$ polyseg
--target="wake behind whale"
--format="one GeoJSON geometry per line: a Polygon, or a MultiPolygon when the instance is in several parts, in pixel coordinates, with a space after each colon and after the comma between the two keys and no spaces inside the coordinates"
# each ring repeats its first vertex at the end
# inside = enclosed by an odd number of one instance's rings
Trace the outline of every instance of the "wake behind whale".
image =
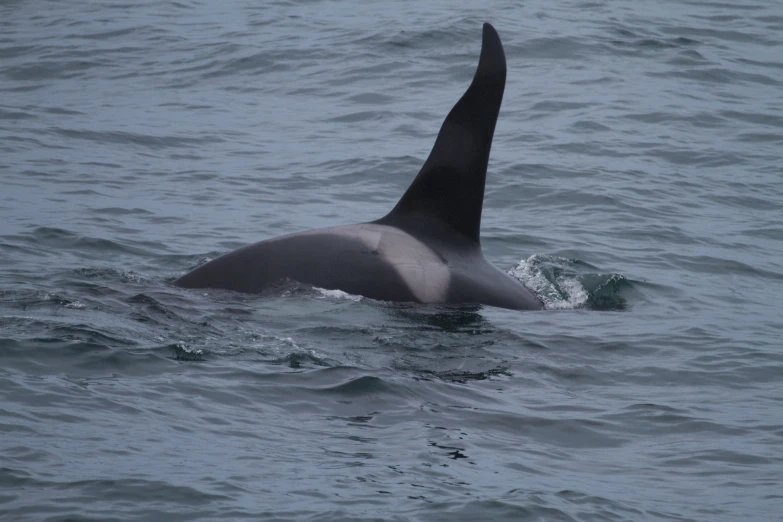
{"type": "Polygon", "coordinates": [[[218,288],[258,294],[285,279],[380,300],[425,303],[475,303],[520,310],[542,309],[543,305],[537,295],[518,281],[494,267],[484,257],[480,242],[480,227],[487,167],[492,141],[505,87],[506,61],[500,37],[490,24],[484,24],[481,55],[472,83],[445,119],[430,154],[413,182],[394,208],[385,216],[372,222],[307,231],[265,240],[225,254],[180,277],[174,284],[188,288],[218,288]]]}

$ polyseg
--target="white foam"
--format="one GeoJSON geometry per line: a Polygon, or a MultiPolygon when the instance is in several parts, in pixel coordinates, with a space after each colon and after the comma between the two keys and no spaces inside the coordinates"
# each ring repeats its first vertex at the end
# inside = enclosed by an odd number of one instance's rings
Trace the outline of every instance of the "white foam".
{"type": "Polygon", "coordinates": [[[302,350],[292,337],[278,337],[273,335],[268,337],[270,337],[276,341],[280,342],[283,346],[295,349],[296,350],[302,350]]]}
{"type": "MultiPolygon", "coordinates": [[[[554,282],[550,281],[544,273],[542,266],[545,260],[540,255],[532,255],[528,259],[520,261],[517,266],[508,271],[509,275],[519,280],[539,296],[547,309],[574,309],[583,307],[588,300],[589,294],[582,284],[573,275],[569,276],[563,275],[557,277],[554,282]]],[[[564,258],[553,258],[548,260],[561,265],[570,262],[564,258]]]]}
{"type": "Polygon", "coordinates": [[[327,360],[328,356],[313,349],[300,346],[292,337],[282,337],[269,334],[264,334],[259,336],[262,342],[257,344],[256,347],[261,353],[270,353],[277,357],[285,357],[298,354],[307,354],[315,360],[327,360]]]}
{"type": "Polygon", "coordinates": [[[557,278],[557,283],[561,290],[565,294],[565,298],[554,304],[549,308],[564,309],[574,309],[583,307],[587,302],[589,295],[587,291],[579,281],[573,277],[569,278],[562,276],[557,278]]]}
{"type": "Polygon", "coordinates": [[[327,298],[340,299],[344,299],[356,302],[362,301],[363,297],[345,292],[340,290],[330,290],[317,287],[313,288],[320,293],[323,297],[327,298]]]}
{"type": "Polygon", "coordinates": [[[180,350],[186,354],[199,356],[203,355],[203,350],[199,348],[195,348],[190,346],[184,341],[179,341],[175,343],[174,342],[176,349],[180,350]]]}

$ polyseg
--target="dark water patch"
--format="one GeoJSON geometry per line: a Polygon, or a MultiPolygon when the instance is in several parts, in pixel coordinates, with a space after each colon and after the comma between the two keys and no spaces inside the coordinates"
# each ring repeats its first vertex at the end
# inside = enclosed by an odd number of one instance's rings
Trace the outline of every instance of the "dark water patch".
{"type": "Polygon", "coordinates": [[[548,113],[558,112],[589,108],[593,104],[586,103],[568,102],[564,101],[560,102],[551,102],[547,101],[545,102],[539,102],[533,105],[529,110],[532,111],[540,111],[548,113]]]}
{"type": "Polygon", "coordinates": [[[127,299],[133,310],[132,317],[136,320],[141,322],[154,321],[160,320],[164,324],[173,321],[181,320],[181,318],[172,310],[152,296],[144,294],[137,294],[127,299]]]}
{"type": "Polygon", "coordinates": [[[356,123],[364,121],[371,121],[388,118],[389,114],[383,111],[373,110],[375,111],[365,111],[357,112],[336,117],[329,120],[329,121],[337,123],[356,123]]]}
{"type": "Polygon", "coordinates": [[[662,405],[650,404],[634,404],[619,412],[603,416],[603,418],[630,428],[632,434],[639,435],[649,435],[653,434],[668,435],[675,433],[719,433],[726,436],[741,436],[747,434],[747,430],[737,429],[704,419],[683,410],[662,405]]]}
{"type": "Polygon", "coordinates": [[[590,448],[621,447],[624,442],[622,438],[614,436],[608,436],[602,427],[608,425],[603,421],[575,418],[553,418],[542,416],[501,414],[484,411],[472,411],[468,410],[463,412],[463,416],[491,429],[507,433],[516,437],[540,441],[553,446],[564,448],[590,448]]]}
{"type": "Polygon", "coordinates": [[[393,101],[393,97],[386,94],[370,92],[353,95],[347,98],[347,101],[355,103],[373,105],[382,105],[393,101]]]}
{"type": "Polygon", "coordinates": [[[450,382],[461,384],[465,384],[472,381],[482,381],[497,378],[510,377],[511,375],[508,368],[501,367],[497,367],[484,371],[474,371],[459,369],[440,371],[435,371],[419,370],[424,376],[431,375],[439,379],[450,382]]]}
{"type": "Polygon", "coordinates": [[[220,61],[215,61],[202,67],[186,69],[179,72],[191,72],[202,69],[213,69],[200,75],[204,79],[209,79],[229,76],[248,75],[250,76],[290,70],[291,66],[278,62],[266,52],[262,52],[233,59],[224,62],[220,61]]]}
{"type": "Polygon", "coordinates": [[[647,151],[649,155],[659,158],[673,165],[688,166],[699,166],[707,168],[712,168],[739,165],[743,164],[745,161],[743,157],[735,153],[727,152],[721,152],[714,150],[703,152],[699,152],[682,148],[668,147],[670,148],[652,148],[647,151]]]}
{"type": "Polygon", "coordinates": [[[33,84],[30,83],[22,85],[13,85],[6,87],[0,86],[0,91],[4,92],[15,93],[27,93],[36,91],[45,88],[47,84],[33,84]]]}
{"type": "MultiPolygon", "coordinates": [[[[150,251],[142,247],[151,246],[146,242],[127,241],[125,245],[108,239],[94,237],[80,236],[68,230],[52,227],[36,227],[31,234],[8,236],[12,239],[39,249],[44,248],[49,249],[52,255],[62,251],[82,252],[87,251],[121,254],[149,255],[150,251]]],[[[164,249],[165,245],[160,244],[152,244],[164,249]]]]}
{"type": "Polygon", "coordinates": [[[139,29],[135,27],[129,27],[127,28],[108,31],[104,31],[93,33],[83,33],[67,35],[65,38],[75,39],[98,40],[105,40],[133,34],[139,29]]]}
{"type": "Polygon", "coordinates": [[[124,208],[114,207],[107,207],[105,208],[95,208],[89,209],[89,211],[98,214],[102,214],[115,216],[138,215],[152,215],[152,213],[147,210],[139,208],[128,209],[124,208]]]}
{"type": "Polygon", "coordinates": [[[140,146],[155,150],[174,148],[196,147],[211,143],[219,143],[224,140],[216,136],[211,136],[202,138],[181,136],[158,136],[116,131],[110,132],[99,132],[87,130],[81,130],[58,128],[52,128],[48,132],[65,137],[80,140],[84,140],[102,144],[114,144],[140,146]]]}
{"type": "Polygon", "coordinates": [[[783,273],[779,273],[753,266],[737,260],[718,258],[711,256],[696,256],[680,254],[672,254],[670,257],[671,261],[676,263],[684,268],[700,273],[723,274],[730,274],[750,276],[766,279],[773,281],[783,281],[783,273]]]}
{"type": "Polygon", "coordinates": [[[722,205],[746,209],[752,209],[755,211],[775,211],[779,210],[779,203],[762,198],[745,195],[741,196],[735,195],[733,196],[711,196],[712,200],[722,205]]]}
{"type": "MultiPolygon", "coordinates": [[[[92,380],[120,375],[131,376],[153,375],[170,369],[159,354],[146,350],[131,350],[136,346],[135,342],[125,338],[120,339],[92,329],[78,329],[62,326],[48,330],[51,337],[31,337],[20,340],[0,338],[0,346],[3,350],[2,359],[5,364],[11,365],[31,376],[67,376],[73,379],[85,379],[92,380]],[[66,335],[60,337],[60,332],[66,335]]],[[[55,397],[50,397],[49,401],[54,401],[55,397]]]]}
{"type": "Polygon", "coordinates": [[[747,58],[742,57],[735,60],[739,63],[746,64],[762,67],[765,68],[770,68],[778,70],[783,70],[783,62],[763,61],[755,60],[747,58]]]}
{"type": "Polygon", "coordinates": [[[48,107],[34,105],[26,107],[30,110],[39,110],[44,112],[48,114],[65,115],[84,115],[84,113],[73,109],[74,108],[52,106],[48,107]]]}
{"type": "Polygon", "coordinates": [[[34,114],[28,113],[29,112],[15,111],[11,110],[11,111],[0,108],[0,120],[6,120],[17,121],[19,120],[34,119],[38,117],[34,114]]]}
{"type": "MultiPolygon", "coordinates": [[[[12,142],[18,144],[23,144],[33,146],[27,148],[42,149],[66,149],[67,147],[42,141],[38,139],[29,137],[11,136],[4,136],[4,142],[12,142]]],[[[8,152],[13,152],[17,150],[21,150],[24,148],[16,146],[12,149],[8,148],[8,152]]],[[[29,170],[25,170],[24,173],[31,173],[36,171],[29,170]]],[[[50,173],[41,174],[51,176],[50,173]]]]}
{"type": "Polygon", "coordinates": [[[570,37],[541,37],[527,40],[523,45],[516,45],[512,43],[506,45],[506,52],[512,55],[524,56],[528,59],[533,60],[589,60],[598,45],[585,39],[570,37]]]}
{"type": "MultiPolygon", "coordinates": [[[[0,241],[0,248],[5,254],[5,256],[18,255],[26,254],[27,255],[35,254],[38,252],[37,249],[33,248],[27,246],[4,241],[0,241]]],[[[5,257],[4,259],[0,259],[0,263],[3,263],[3,261],[10,262],[13,260],[9,257],[5,257]]]]}
{"type": "Polygon", "coordinates": [[[677,66],[687,66],[691,67],[704,65],[709,60],[698,52],[694,50],[687,50],[678,53],[675,57],[668,59],[666,63],[677,66]]]}
{"type": "Polygon", "coordinates": [[[6,78],[12,81],[27,82],[62,79],[71,79],[85,76],[89,73],[91,69],[108,66],[107,62],[84,60],[74,60],[62,62],[56,61],[47,61],[39,60],[34,64],[20,65],[7,67],[0,71],[6,78]]]}
{"type": "Polygon", "coordinates": [[[631,40],[612,40],[610,44],[620,47],[628,47],[640,50],[649,50],[670,49],[675,48],[697,46],[701,44],[698,40],[682,37],[667,39],[647,38],[631,40]]]}
{"type": "Polygon", "coordinates": [[[596,385],[602,381],[602,376],[600,371],[590,367],[575,367],[547,365],[541,365],[530,368],[537,373],[543,378],[561,382],[566,382],[573,385],[596,385]]]}
{"type": "Polygon", "coordinates": [[[35,52],[39,52],[40,50],[39,46],[31,45],[14,45],[10,46],[6,46],[0,47],[0,58],[10,59],[31,54],[35,51],[35,52]]]}
{"type": "Polygon", "coordinates": [[[291,353],[279,359],[272,361],[273,363],[287,366],[292,369],[300,369],[318,367],[331,367],[333,364],[312,354],[304,352],[299,352],[297,353],[291,353]]]}
{"type": "Polygon", "coordinates": [[[783,128],[783,116],[778,116],[774,114],[764,114],[752,112],[743,112],[731,110],[720,111],[720,113],[723,117],[757,125],[774,126],[772,127],[783,128]]]}
{"type": "Polygon", "coordinates": [[[446,446],[439,444],[436,442],[431,442],[430,445],[432,447],[447,451],[446,455],[453,460],[463,459],[467,459],[468,457],[464,452],[466,448],[462,448],[451,446],[446,446]]]}
{"type": "Polygon", "coordinates": [[[679,78],[700,83],[715,84],[721,85],[738,82],[744,82],[769,86],[780,86],[782,82],[769,76],[757,73],[742,72],[721,68],[711,67],[713,68],[706,68],[660,72],[653,72],[647,73],[649,76],[659,78],[679,78]]]}
{"type": "Polygon", "coordinates": [[[783,241],[783,228],[773,227],[764,227],[760,228],[754,227],[753,228],[747,229],[742,232],[745,235],[754,236],[774,240],[783,241]]]}
{"type": "Polygon", "coordinates": [[[671,112],[657,111],[655,112],[631,114],[625,114],[621,117],[636,121],[651,124],[659,124],[663,123],[674,122],[705,128],[718,128],[726,125],[726,120],[709,113],[704,112],[693,114],[694,113],[687,114],[671,112]]]}
{"type": "Polygon", "coordinates": [[[575,122],[571,126],[571,128],[579,132],[584,132],[588,133],[597,132],[606,132],[611,130],[611,128],[600,123],[592,121],[584,120],[580,120],[575,122]]]}
{"type": "Polygon", "coordinates": [[[194,488],[179,486],[161,481],[142,480],[129,478],[118,480],[81,480],[68,483],[49,482],[45,484],[57,491],[68,491],[75,495],[72,503],[78,503],[80,498],[89,498],[96,495],[108,501],[119,501],[125,504],[136,503],[143,500],[152,504],[161,502],[166,503],[170,501],[199,505],[204,505],[217,500],[224,500],[230,497],[204,492],[194,488]]]}
{"type": "MultiPolygon", "coordinates": [[[[590,509],[596,512],[603,520],[625,520],[627,516],[631,519],[639,519],[644,517],[644,513],[625,504],[610,500],[610,499],[598,496],[590,495],[578,491],[570,490],[563,490],[556,493],[557,497],[570,504],[590,509]]],[[[580,511],[580,515],[584,513],[584,511],[580,511]]]]}
{"type": "Polygon", "coordinates": [[[572,85],[578,86],[603,85],[616,83],[618,80],[611,76],[598,76],[594,78],[573,80],[572,85]]]}
{"type": "Polygon", "coordinates": [[[133,340],[113,334],[108,331],[102,331],[95,327],[87,325],[71,324],[51,327],[50,333],[52,334],[51,340],[58,340],[56,339],[75,341],[88,344],[79,345],[75,348],[70,348],[78,351],[91,350],[104,350],[111,346],[133,346],[137,344],[135,340],[133,340]]]}
{"type": "MultiPolygon", "coordinates": [[[[747,454],[724,450],[705,450],[697,452],[693,455],[686,457],[669,459],[664,464],[669,466],[689,468],[688,467],[700,468],[702,463],[717,463],[728,464],[734,467],[744,467],[759,466],[772,463],[769,459],[755,455],[747,454]]],[[[725,473],[740,472],[736,470],[724,470],[725,473]]],[[[697,472],[694,475],[701,475],[707,472],[697,472]]]]}
{"type": "Polygon", "coordinates": [[[484,517],[500,520],[516,520],[523,521],[550,520],[554,522],[573,522],[577,520],[559,509],[543,506],[539,506],[532,502],[517,503],[512,501],[484,500],[474,500],[468,502],[463,506],[455,507],[445,503],[441,502],[433,506],[433,512],[427,514],[427,519],[435,521],[444,521],[454,520],[455,517],[466,520],[484,517]]]}
{"type": "MultiPolygon", "coordinates": [[[[698,37],[705,42],[709,40],[717,40],[731,42],[755,43],[763,45],[772,44],[774,43],[756,33],[739,31],[727,29],[710,27],[678,26],[663,26],[658,29],[663,33],[669,34],[688,35],[684,38],[698,37]]],[[[735,8],[738,6],[731,6],[735,8]]]]}
{"type": "Polygon", "coordinates": [[[372,376],[361,376],[349,380],[343,383],[330,386],[326,388],[322,388],[320,392],[350,397],[353,396],[360,396],[368,394],[391,394],[393,389],[387,382],[380,378],[372,376]]]}
{"type": "Polygon", "coordinates": [[[356,43],[364,43],[366,40],[368,43],[380,41],[382,47],[391,47],[420,50],[423,49],[440,49],[444,43],[463,44],[468,33],[468,27],[462,20],[458,24],[450,24],[446,27],[434,27],[423,30],[412,27],[390,33],[384,32],[380,35],[380,40],[375,36],[365,39],[361,39],[356,43]]]}
{"type": "Polygon", "coordinates": [[[767,133],[740,133],[734,138],[741,142],[745,142],[750,144],[761,143],[770,143],[783,142],[783,134],[767,133]]]}
{"type": "Polygon", "coordinates": [[[123,168],[123,166],[115,163],[100,162],[92,161],[88,161],[86,162],[82,162],[81,165],[88,166],[104,168],[117,169],[123,168]]]}
{"type": "Polygon", "coordinates": [[[465,334],[479,334],[494,330],[492,326],[479,312],[481,307],[477,305],[460,305],[444,306],[440,305],[424,306],[419,306],[407,304],[397,304],[385,303],[381,305],[391,316],[402,320],[407,324],[450,332],[457,332],[465,334]]]}

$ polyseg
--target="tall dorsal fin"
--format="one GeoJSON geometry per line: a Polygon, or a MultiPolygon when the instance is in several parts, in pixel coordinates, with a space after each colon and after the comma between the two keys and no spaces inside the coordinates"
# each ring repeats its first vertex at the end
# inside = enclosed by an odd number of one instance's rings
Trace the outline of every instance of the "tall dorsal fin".
{"type": "Polygon", "coordinates": [[[443,123],[431,153],[413,182],[392,211],[378,222],[398,226],[404,229],[425,228],[429,221],[436,221],[439,226],[444,226],[478,243],[480,239],[480,225],[487,167],[495,127],[503,96],[506,76],[506,61],[501,41],[495,29],[486,22],[483,27],[482,49],[477,69],[471,84],[465,93],[452,109],[443,123]]]}

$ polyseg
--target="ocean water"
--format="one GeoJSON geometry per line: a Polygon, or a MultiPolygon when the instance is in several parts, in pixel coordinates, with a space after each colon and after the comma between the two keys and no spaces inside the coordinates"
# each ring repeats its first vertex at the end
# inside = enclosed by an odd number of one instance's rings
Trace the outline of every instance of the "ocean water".
{"type": "Polygon", "coordinates": [[[1,1],[0,15],[0,520],[619,521],[773,521],[783,514],[783,3],[771,0],[494,2],[228,1],[1,1]],[[488,258],[532,287],[548,304],[544,312],[390,304],[291,283],[268,296],[178,289],[170,282],[199,263],[247,243],[310,228],[371,220],[386,214],[416,174],[446,114],[468,85],[476,66],[484,21],[493,22],[505,45],[509,74],[487,178],[481,240],[488,258]]]}

